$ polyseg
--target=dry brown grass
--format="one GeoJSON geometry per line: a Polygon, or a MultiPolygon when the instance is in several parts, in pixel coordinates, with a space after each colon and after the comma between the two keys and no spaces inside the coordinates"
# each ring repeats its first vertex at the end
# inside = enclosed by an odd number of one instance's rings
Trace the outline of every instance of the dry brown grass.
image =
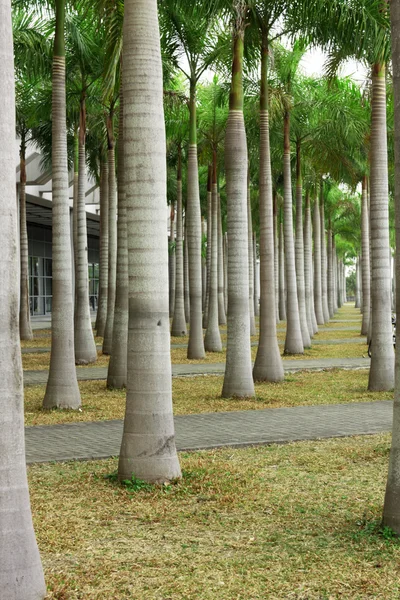
{"type": "MultiPolygon", "coordinates": [[[[340,370],[329,370],[317,372],[306,371],[288,375],[282,384],[256,383],[256,399],[221,399],[223,377],[212,376],[173,378],[174,414],[189,414],[284,407],[307,405],[373,401],[391,399],[394,395],[389,392],[367,392],[368,372],[363,370],[352,371],[340,370]]],[[[60,423],[121,419],[124,415],[125,405],[125,391],[107,390],[104,381],[79,382],[82,401],[82,412],[70,411],[42,411],[41,408],[46,386],[30,386],[25,389],[25,425],[48,425],[60,423]]]]}
{"type": "MultiPolygon", "coordinates": [[[[28,353],[26,354],[22,354],[22,362],[24,370],[48,370],[50,363],[50,353],[28,353]]],[[[96,367],[107,367],[109,362],[109,356],[103,355],[101,351],[98,351],[98,358],[96,362],[88,365],[80,365],[79,368],[96,367]]]]}
{"type": "Polygon", "coordinates": [[[50,599],[67,600],[234,600],[318,600],[338,598],[348,600],[386,600],[400,597],[400,542],[379,530],[387,467],[389,436],[371,436],[238,450],[228,449],[180,455],[184,476],[181,482],[165,487],[146,488],[131,492],[104,478],[116,469],[116,460],[34,466],[29,469],[30,486],[35,527],[44,565],[50,599]]]}

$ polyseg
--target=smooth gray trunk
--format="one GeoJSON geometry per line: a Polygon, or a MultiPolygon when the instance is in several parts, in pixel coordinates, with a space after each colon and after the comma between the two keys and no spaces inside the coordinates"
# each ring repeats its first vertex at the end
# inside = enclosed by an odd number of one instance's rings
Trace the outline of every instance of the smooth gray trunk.
{"type": "Polygon", "coordinates": [[[225,299],[224,296],[224,263],[223,240],[222,224],[221,209],[221,202],[220,195],[218,195],[218,303],[219,325],[226,325],[225,299]]]}
{"type": "MultiPolygon", "coordinates": [[[[218,310],[218,191],[215,170],[214,172],[214,180],[212,184],[212,199],[211,222],[211,240],[210,238],[211,254],[210,285],[210,290],[208,306],[208,311],[207,328],[204,341],[205,350],[209,352],[222,352],[222,345],[219,327],[218,310]]],[[[216,164],[213,168],[216,169],[216,164]]]]}
{"type": "Polygon", "coordinates": [[[298,179],[296,187],[296,226],[295,249],[295,255],[296,277],[298,304],[302,339],[304,348],[308,348],[311,347],[311,340],[307,320],[306,304],[305,281],[304,247],[303,230],[303,199],[301,179],[298,179]]]}
{"type": "Polygon", "coordinates": [[[251,203],[250,186],[248,183],[247,199],[248,221],[248,251],[249,273],[249,303],[250,325],[250,335],[254,337],[257,333],[255,322],[254,305],[254,281],[255,277],[254,268],[253,245],[253,231],[252,222],[251,203]]]}
{"type": "Polygon", "coordinates": [[[209,182],[207,194],[207,236],[206,259],[206,269],[207,273],[206,282],[206,295],[205,308],[203,316],[203,328],[206,329],[208,325],[208,319],[209,305],[211,282],[211,267],[212,237],[212,193],[210,177],[211,176],[209,171],[209,182]]]}
{"type": "Polygon", "coordinates": [[[284,243],[284,237],[283,224],[281,221],[279,228],[279,317],[280,321],[286,321],[286,310],[285,277],[285,266],[284,243]]]}
{"type": "Polygon", "coordinates": [[[312,337],[316,332],[313,320],[312,286],[312,244],[311,221],[310,198],[308,191],[306,194],[303,238],[304,236],[304,271],[305,293],[305,298],[307,322],[310,337],[312,337]]]}
{"type": "Polygon", "coordinates": [[[174,313],[175,295],[176,262],[175,249],[174,245],[175,243],[175,204],[173,203],[171,207],[170,226],[170,238],[169,261],[169,310],[170,318],[172,318],[174,313]]]}
{"type": "Polygon", "coordinates": [[[317,325],[322,325],[325,323],[324,319],[322,303],[321,271],[321,224],[318,198],[316,198],[314,204],[313,223],[314,245],[314,306],[317,325]]]}
{"type": "Polygon", "coordinates": [[[30,319],[29,290],[29,284],[28,280],[29,274],[28,259],[29,261],[28,248],[27,221],[26,220],[26,184],[25,161],[25,156],[21,157],[21,167],[20,172],[21,180],[19,186],[19,224],[20,246],[20,294],[19,317],[19,331],[21,340],[29,340],[33,339],[32,329],[30,319]]]}
{"type": "Polygon", "coordinates": [[[327,248],[328,252],[327,255],[327,283],[328,303],[329,315],[332,319],[334,315],[334,297],[333,274],[333,240],[332,229],[329,224],[328,233],[328,241],[327,248]]]}
{"type": "Polygon", "coordinates": [[[99,289],[98,304],[96,324],[96,332],[98,337],[103,337],[106,322],[107,314],[108,284],[108,244],[109,218],[108,214],[109,210],[108,199],[108,161],[101,161],[100,168],[100,253],[99,276],[99,289]]]}
{"type": "Polygon", "coordinates": [[[186,220],[185,216],[185,226],[184,249],[184,297],[185,319],[187,324],[191,323],[190,322],[190,305],[189,282],[189,257],[187,237],[186,220]]]}
{"type": "Polygon", "coordinates": [[[330,318],[329,313],[328,303],[327,280],[327,250],[326,243],[325,224],[325,220],[324,199],[322,191],[321,194],[321,207],[320,211],[321,223],[321,283],[322,305],[323,315],[325,323],[328,323],[330,318]]]}
{"type": "Polygon", "coordinates": [[[115,153],[114,142],[109,142],[108,157],[108,164],[109,168],[108,172],[109,186],[109,242],[108,275],[107,317],[104,336],[102,352],[107,355],[111,354],[112,347],[116,290],[116,272],[117,250],[117,194],[115,170],[115,153]]]}
{"type": "Polygon", "coordinates": [[[178,178],[177,185],[177,203],[176,226],[176,279],[175,302],[174,314],[171,331],[171,335],[176,337],[187,335],[184,304],[184,275],[183,252],[183,230],[182,207],[182,180],[178,178]]]}

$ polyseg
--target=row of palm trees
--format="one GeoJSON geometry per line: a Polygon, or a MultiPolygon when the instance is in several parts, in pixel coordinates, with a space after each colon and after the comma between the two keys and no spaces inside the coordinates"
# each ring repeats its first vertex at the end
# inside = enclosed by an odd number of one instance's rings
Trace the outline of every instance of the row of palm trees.
{"type": "MultiPolygon", "coordinates": [[[[125,0],[121,95],[123,102],[122,150],[123,176],[119,181],[123,224],[125,201],[128,260],[119,272],[129,271],[129,313],[127,367],[127,404],[119,467],[121,480],[135,476],[150,481],[167,481],[181,476],[175,445],[172,409],[169,318],[166,181],[162,62],[156,0],[125,0]]],[[[7,490],[0,502],[4,556],[0,564],[0,584],[10,598],[29,599],[45,597],[44,581],[31,524],[24,460],[22,410],[22,383],[16,312],[18,292],[13,276],[17,269],[13,150],[2,146],[2,183],[6,192],[1,222],[4,243],[2,273],[3,312],[0,324],[6,357],[0,360],[3,407],[1,488],[7,490]],[[18,522],[18,536],[13,528],[18,522]]],[[[254,395],[250,356],[248,190],[248,153],[244,122],[243,77],[247,22],[251,8],[262,7],[261,18],[270,15],[268,2],[251,4],[238,1],[214,3],[221,24],[230,8],[233,40],[232,76],[225,146],[225,171],[227,202],[228,344],[223,395],[254,395]]],[[[73,309],[70,255],[65,251],[69,244],[68,167],[67,155],[65,73],[66,56],[64,38],[65,0],[55,0],[56,31],[54,38],[52,95],[53,209],[53,309],[51,366],[45,401],[46,406],[69,406],[70,398],[78,405],[79,395],[74,364],[73,309]]],[[[390,275],[387,266],[389,258],[388,197],[384,187],[388,171],[383,138],[386,134],[384,94],[384,47],[377,43],[380,60],[374,60],[371,136],[376,148],[371,152],[370,205],[372,276],[372,324],[377,360],[372,362],[370,385],[383,390],[393,378],[391,338],[387,344],[386,321],[390,320],[390,305],[386,316],[390,275]],[[382,372],[378,370],[384,358],[387,364],[382,372]]],[[[190,317],[189,353],[203,354],[201,228],[198,176],[195,89],[198,81],[200,54],[190,54],[190,113],[186,221],[189,267],[190,317]]],[[[287,19],[304,17],[304,27],[323,43],[329,43],[344,56],[350,39],[359,45],[358,51],[368,53],[376,31],[384,31],[386,14],[369,6],[367,28],[364,13],[360,17],[352,3],[338,1],[318,6],[319,13],[301,11],[308,3],[296,3],[296,16],[287,8],[287,19]]],[[[273,189],[268,162],[270,103],[265,99],[268,89],[264,80],[261,106],[263,173],[262,215],[268,219],[260,219],[261,301],[260,336],[265,340],[271,331],[267,323],[264,339],[261,332],[267,309],[274,310],[276,293],[265,289],[266,281],[276,281],[271,265],[273,243],[273,189]]],[[[299,311],[299,297],[302,291],[302,267],[297,268],[293,243],[290,144],[291,106],[287,103],[284,112],[284,236],[288,302],[287,307],[288,323],[304,346],[299,311]]],[[[0,0],[0,76],[4,92],[3,139],[13,139],[15,129],[10,1],[0,0]]],[[[397,527],[398,453],[393,446],[384,521],[397,527]]],[[[109,223],[115,224],[115,142],[112,122],[108,123],[109,223]]],[[[314,239],[314,259],[320,248],[322,254],[313,271],[317,278],[321,267],[321,295],[315,294],[321,319],[325,319],[325,244],[314,239]]],[[[306,201],[306,254],[311,252],[308,201],[306,201]]],[[[108,288],[115,333],[115,306],[110,289],[110,277],[117,279],[110,267],[108,288]]],[[[211,207],[217,197],[215,168],[211,178],[211,207]]],[[[314,210],[314,234],[325,219],[314,210]]],[[[115,95],[108,103],[110,122],[115,113],[115,95]]],[[[178,0],[167,4],[180,12],[186,5],[178,0]]],[[[218,223],[214,217],[211,239],[218,239],[218,223]]],[[[115,237],[109,232],[109,256],[116,246],[115,237]]],[[[263,50],[271,30],[262,21],[265,31],[263,50]]],[[[298,169],[296,183],[300,200],[301,173],[298,169]]],[[[303,275],[311,281],[310,261],[303,275]]],[[[180,27],[181,39],[188,39],[184,27],[180,27]]],[[[329,272],[333,273],[331,243],[329,272]]],[[[212,281],[215,295],[215,257],[212,281]]],[[[399,35],[394,14],[394,36],[399,35]]],[[[394,62],[400,65],[394,44],[394,62]]],[[[212,22],[207,1],[207,22],[212,22]]],[[[205,30],[202,43],[211,39],[205,30]]],[[[302,229],[299,209],[297,228],[302,229]]],[[[319,181],[321,173],[316,173],[313,182],[319,181]]],[[[204,4],[196,2],[192,11],[204,4]]],[[[79,121],[83,130],[83,111],[79,121]]]]}

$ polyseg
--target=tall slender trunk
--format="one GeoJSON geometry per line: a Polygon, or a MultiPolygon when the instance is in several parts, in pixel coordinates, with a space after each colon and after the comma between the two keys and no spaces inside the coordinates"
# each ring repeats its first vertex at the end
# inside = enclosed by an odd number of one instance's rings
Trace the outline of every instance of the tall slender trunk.
{"type": "Polygon", "coordinates": [[[253,259],[254,269],[253,267],[254,275],[254,293],[253,297],[254,301],[254,313],[255,317],[258,317],[260,312],[259,308],[260,286],[260,278],[259,265],[257,259],[257,239],[255,231],[253,234],[253,259]]]}
{"type": "Polygon", "coordinates": [[[370,319],[371,299],[371,287],[370,250],[370,239],[368,202],[367,177],[363,177],[362,186],[361,226],[362,244],[362,282],[363,304],[363,314],[361,330],[361,335],[367,335],[368,333],[370,319]]]}
{"type": "Polygon", "coordinates": [[[77,308],[77,284],[76,280],[78,269],[78,219],[79,185],[79,126],[76,124],[74,134],[74,167],[73,188],[72,229],[73,264],[73,283],[74,305],[74,331],[75,329],[75,320],[77,308]]]}
{"type": "Polygon", "coordinates": [[[320,217],[318,197],[316,197],[314,204],[313,223],[314,245],[314,303],[317,325],[323,325],[325,321],[324,320],[322,304],[321,272],[321,222],[320,217]]]}
{"type": "Polygon", "coordinates": [[[0,135],[3,142],[0,147],[0,185],[2,196],[0,207],[0,234],[2,242],[2,255],[0,263],[0,299],[1,303],[0,322],[0,335],[2,342],[0,366],[0,528],[0,589],[2,598],[20,600],[40,600],[46,596],[46,588],[32,522],[26,471],[23,404],[23,378],[18,329],[17,309],[19,300],[19,282],[16,275],[18,271],[17,220],[17,208],[15,194],[15,170],[13,141],[15,137],[15,108],[11,5],[9,0],[0,0],[0,80],[3,86],[1,112],[0,135]]]}
{"type": "Polygon", "coordinates": [[[274,269],[275,295],[275,304],[276,320],[278,324],[280,320],[279,317],[279,239],[278,230],[277,207],[276,205],[277,201],[275,192],[273,196],[274,218],[274,269]]]}
{"type": "Polygon", "coordinates": [[[329,218],[328,235],[328,243],[327,247],[328,251],[327,260],[327,283],[328,303],[329,315],[332,319],[334,315],[334,302],[333,295],[334,297],[333,280],[333,247],[332,245],[333,241],[331,221],[329,218]]]}
{"type": "Polygon", "coordinates": [[[248,222],[248,247],[249,281],[249,304],[250,326],[250,335],[255,336],[257,332],[255,323],[254,304],[254,271],[253,248],[253,234],[252,219],[251,206],[250,183],[249,172],[248,175],[247,198],[248,222]]]}
{"type": "Polygon", "coordinates": [[[21,340],[29,340],[33,339],[33,335],[30,320],[29,289],[28,277],[29,279],[28,254],[28,242],[26,212],[26,147],[25,136],[22,135],[20,149],[20,173],[19,196],[19,207],[20,211],[19,215],[20,255],[20,294],[19,317],[19,331],[21,340]]]}
{"type": "Polygon", "coordinates": [[[334,312],[336,313],[338,309],[338,289],[337,268],[337,258],[336,245],[334,239],[333,242],[333,269],[334,291],[334,312]]]}
{"type": "Polygon", "coordinates": [[[307,189],[306,194],[304,224],[304,269],[305,291],[306,314],[307,318],[307,324],[310,336],[311,338],[316,332],[313,320],[312,286],[312,244],[311,221],[310,198],[310,194],[307,189]]]}
{"type": "Polygon", "coordinates": [[[228,238],[227,231],[224,235],[224,295],[225,311],[226,316],[228,312],[228,238]]]}
{"type": "Polygon", "coordinates": [[[176,337],[187,335],[184,305],[184,275],[183,252],[183,233],[182,200],[182,173],[181,146],[179,146],[178,151],[177,187],[177,201],[176,224],[176,277],[175,300],[174,313],[171,331],[171,335],[176,337]]]}
{"type": "Polygon", "coordinates": [[[207,195],[207,236],[206,259],[206,267],[207,271],[206,282],[206,297],[205,308],[203,316],[203,327],[205,330],[208,326],[208,321],[209,307],[211,284],[211,267],[212,245],[212,167],[210,164],[208,170],[207,195]]]}
{"type": "Polygon", "coordinates": [[[187,237],[186,214],[185,217],[185,226],[184,231],[185,229],[184,244],[184,297],[185,319],[187,324],[191,323],[190,322],[190,304],[189,281],[189,260],[188,241],[187,237]]]}
{"type": "Polygon", "coordinates": [[[281,220],[279,227],[279,315],[280,321],[286,321],[286,304],[285,267],[284,244],[284,240],[283,223],[281,220]]]}
{"type": "Polygon", "coordinates": [[[260,169],[259,192],[260,228],[260,321],[259,344],[253,370],[253,376],[256,381],[268,381],[277,382],[283,380],[284,374],[282,359],[280,354],[276,332],[276,314],[274,252],[274,216],[272,186],[269,123],[268,81],[268,45],[264,42],[261,51],[261,70],[260,115],[260,169]]]}
{"type": "Polygon", "coordinates": [[[212,200],[211,223],[211,259],[210,282],[210,290],[208,308],[208,317],[207,328],[204,342],[205,350],[211,352],[222,352],[222,346],[219,328],[218,309],[218,196],[217,173],[217,166],[216,153],[214,150],[213,158],[212,181],[212,200]]]}
{"type": "Polygon", "coordinates": [[[218,193],[218,303],[219,325],[226,325],[226,314],[225,310],[224,289],[224,266],[223,243],[222,223],[221,208],[221,199],[218,193]]]}
{"type": "Polygon", "coordinates": [[[100,165],[100,254],[99,277],[99,293],[96,326],[97,335],[103,338],[107,315],[108,278],[108,244],[109,218],[108,214],[109,210],[108,199],[108,162],[101,160],[100,165]]]}
{"type": "MultiPolygon", "coordinates": [[[[389,527],[399,535],[400,531],[400,352],[397,350],[395,361],[395,380],[392,437],[392,441],[389,460],[389,467],[383,511],[383,525],[389,527]]],[[[394,104],[394,122],[395,184],[395,215],[396,237],[396,258],[395,262],[396,274],[396,281],[400,279],[400,163],[400,62],[400,4],[392,1],[390,10],[391,16],[392,42],[392,57],[394,104]]],[[[396,321],[400,323],[400,290],[396,288],[396,321]]]]}
{"type": "Polygon", "coordinates": [[[290,113],[286,111],[284,117],[284,224],[285,258],[286,283],[287,287],[287,324],[284,354],[300,354],[304,353],[304,348],[300,323],[299,308],[296,277],[294,244],[293,235],[293,210],[291,178],[290,135],[290,113]]]}
{"type": "Polygon", "coordinates": [[[323,314],[324,322],[327,323],[329,322],[329,314],[327,292],[327,250],[326,246],[325,223],[325,213],[324,202],[323,189],[323,185],[321,182],[321,205],[320,209],[321,227],[321,283],[322,305],[323,314]]]}
{"type": "Polygon", "coordinates": [[[176,262],[175,245],[175,204],[174,201],[171,205],[170,222],[170,238],[169,261],[169,310],[170,318],[172,318],[174,313],[175,295],[176,262]]]}
{"type": "Polygon", "coordinates": [[[375,64],[373,68],[372,84],[371,117],[370,181],[371,248],[372,279],[371,284],[372,306],[372,355],[368,389],[372,391],[381,391],[394,389],[394,355],[392,338],[390,273],[389,256],[388,171],[386,114],[386,95],[385,64],[375,64]]]}
{"type": "Polygon", "coordinates": [[[360,266],[360,259],[361,258],[357,257],[356,262],[356,267],[355,288],[355,308],[360,308],[360,270],[359,272],[360,266]]]}
{"type": "Polygon", "coordinates": [[[79,365],[94,363],[97,359],[97,353],[91,321],[89,298],[88,259],[88,249],[85,194],[86,174],[86,152],[85,148],[86,130],[86,95],[83,91],[81,99],[79,137],[79,165],[77,215],[77,245],[75,249],[76,257],[75,290],[76,303],[74,321],[75,362],[79,365]]]}
{"type": "Polygon", "coordinates": [[[190,121],[189,144],[187,190],[187,197],[186,228],[188,241],[190,316],[190,326],[187,356],[190,359],[201,359],[205,356],[203,336],[202,318],[202,288],[201,265],[201,218],[198,173],[197,138],[196,95],[196,79],[193,75],[190,84],[190,121]]]}
{"type": "Polygon", "coordinates": [[[249,308],[248,240],[247,207],[247,176],[248,160],[246,135],[243,112],[243,87],[242,76],[244,41],[244,32],[243,27],[247,10],[240,1],[234,3],[237,10],[237,19],[234,34],[232,78],[228,120],[226,128],[225,147],[225,167],[227,198],[227,226],[229,243],[228,262],[228,299],[227,344],[225,374],[222,392],[222,397],[249,397],[255,395],[252,373],[249,308]]]}
{"type": "Polygon", "coordinates": [[[305,292],[305,276],[304,253],[303,226],[303,193],[302,184],[301,161],[301,146],[299,141],[296,148],[296,153],[297,157],[296,162],[296,227],[295,250],[295,261],[296,271],[297,293],[301,331],[304,349],[311,347],[311,340],[307,320],[305,292]]]}
{"type": "Polygon", "coordinates": [[[74,343],[71,238],[71,225],[70,220],[68,168],[66,127],[65,55],[64,36],[65,0],[56,0],[56,32],[54,42],[52,100],[52,281],[52,319],[50,369],[43,405],[45,409],[60,408],[79,409],[81,402],[75,366],[74,343]]]}
{"type": "MultiPolygon", "coordinates": [[[[203,320],[204,318],[204,312],[206,309],[206,304],[207,282],[207,264],[206,257],[204,257],[202,251],[202,300],[203,320]]],[[[202,216],[202,240],[207,239],[207,221],[202,216]]]]}
{"type": "Polygon", "coordinates": [[[125,155],[125,186],[127,209],[129,268],[129,324],[127,401],[118,471],[120,480],[130,479],[134,476],[145,481],[164,482],[179,478],[181,474],[176,450],[172,404],[171,364],[169,322],[167,217],[166,192],[166,150],[163,105],[162,71],[157,6],[157,0],[125,0],[123,70],[125,122],[124,131],[125,155]]]}
{"type": "Polygon", "coordinates": [[[116,273],[117,251],[117,193],[115,163],[115,144],[113,126],[113,111],[110,111],[107,121],[108,149],[108,171],[109,191],[108,195],[109,205],[109,243],[108,266],[108,286],[107,309],[107,315],[102,352],[107,355],[111,354],[112,347],[116,290],[116,273]]]}
{"type": "Polygon", "coordinates": [[[125,388],[127,384],[127,358],[128,342],[129,284],[128,261],[127,216],[125,185],[125,159],[124,136],[124,95],[123,84],[121,80],[120,95],[119,130],[118,159],[118,212],[117,235],[117,260],[116,283],[116,293],[114,315],[112,348],[107,377],[107,387],[117,389],[125,388]]]}

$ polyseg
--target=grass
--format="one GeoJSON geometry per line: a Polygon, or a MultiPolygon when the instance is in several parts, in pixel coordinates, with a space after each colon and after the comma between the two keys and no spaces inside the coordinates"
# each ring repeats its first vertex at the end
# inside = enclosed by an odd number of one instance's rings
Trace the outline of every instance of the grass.
{"type": "MultiPolygon", "coordinates": [[[[25,354],[22,354],[22,362],[24,370],[45,370],[49,369],[50,361],[50,353],[29,353],[25,354]]],[[[98,351],[98,357],[96,362],[88,365],[82,365],[78,368],[99,367],[107,367],[109,362],[109,356],[103,355],[101,351],[98,351]]]]}
{"type": "Polygon", "coordinates": [[[50,599],[121,600],[128,598],[139,600],[230,600],[234,599],[315,600],[342,599],[353,600],[398,598],[400,594],[400,542],[379,528],[387,469],[389,437],[381,435],[233,450],[228,449],[180,455],[184,475],[181,482],[165,487],[136,486],[136,491],[123,488],[105,477],[117,468],[117,460],[32,466],[29,471],[32,506],[36,531],[44,565],[50,599]]]}
{"type": "MultiPolygon", "coordinates": [[[[173,387],[174,413],[178,415],[187,414],[286,407],[305,405],[328,404],[390,400],[394,395],[390,392],[367,392],[368,372],[364,370],[349,371],[345,370],[328,370],[316,372],[306,371],[287,375],[284,382],[277,384],[258,383],[255,387],[256,399],[221,399],[223,377],[207,376],[191,378],[174,378],[172,383],[173,387]]],[[[122,419],[125,411],[125,391],[106,389],[104,381],[79,382],[82,401],[82,412],[70,411],[42,411],[41,408],[46,386],[29,386],[25,388],[25,425],[50,425],[60,423],[122,419]]]]}

